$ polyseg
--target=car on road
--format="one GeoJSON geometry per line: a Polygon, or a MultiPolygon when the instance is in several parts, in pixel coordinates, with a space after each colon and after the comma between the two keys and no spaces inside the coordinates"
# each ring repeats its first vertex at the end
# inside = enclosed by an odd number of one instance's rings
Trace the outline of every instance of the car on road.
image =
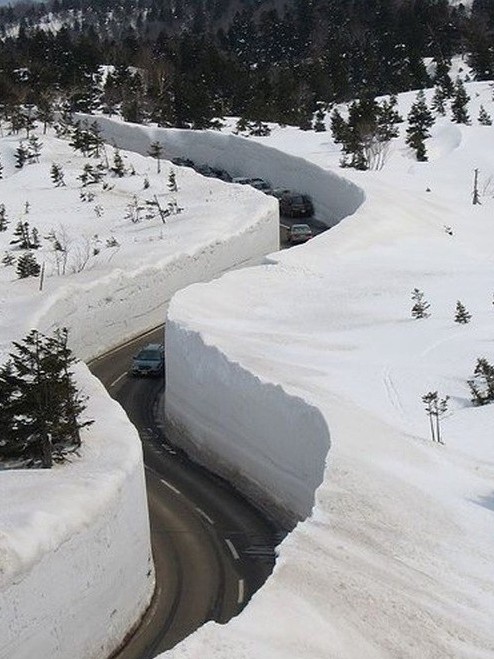
{"type": "Polygon", "coordinates": [[[283,196],[287,195],[292,194],[292,190],[285,188],[275,188],[271,190],[270,194],[278,199],[278,200],[282,198],[283,196]]]}
{"type": "Polygon", "coordinates": [[[309,225],[305,224],[294,224],[289,228],[288,233],[288,242],[292,244],[296,244],[303,243],[307,241],[312,238],[313,234],[312,230],[309,225]]]}
{"type": "Polygon", "coordinates": [[[288,217],[309,217],[313,215],[314,211],[312,202],[309,196],[307,195],[296,193],[289,194],[286,194],[280,197],[279,201],[280,211],[281,215],[288,217]]]}
{"type": "Polygon", "coordinates": [[[233,183],[243,185],[248,185],[252,182],[252,178],[246,177],[233,177],[232,180],[233,183]]]}
{"type": "Polygon", "coordinates": [[[161,376],[164,371],[164,346],[161,344],[148,344],[135,355],[132,360],[131,374],[134,376],[161,376]]]}
{"type": "Polygon", "coordinates": [[[255,188],[265,193],[266,194],[270,194],[272,190],[271,186],[268,182],[261,178],[254,178],[250,180],[250,185],[255,188]]]}

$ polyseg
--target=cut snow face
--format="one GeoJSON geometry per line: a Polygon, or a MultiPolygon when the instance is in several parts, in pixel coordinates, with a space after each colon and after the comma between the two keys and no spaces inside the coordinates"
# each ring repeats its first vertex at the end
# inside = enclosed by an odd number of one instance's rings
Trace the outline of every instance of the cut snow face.
{"type": "MultiPolygon", "coordinates": [[[[229,274],[207,285],[193,286],[175,296],[169,309],[178,347],[193,342],[205,344],[203,368],[215,369],[238,395],[238,406],[249,409],[250,399],[241,371],[256,377],[259,390],[268,382],[320,409],[332,440],[312,515],[282,543],[274,575],[241,616],[224,627],[210,623],[165,656],[185,658],[214,657],[310,658],[335,657],[487,657],[494,656],[493,484],[494,480],[493,406],[473,407],[468,384],[479,356],[494,364],[494,319],[493,294],[494,194],[492,190],[494,131],[477,123],[480,104],[494,116],[489,83],[468,84],[470,126],[451,123],[450,112],[439,118],[425,143],[431,155],[429,162],[418,162],[405,142],[405,125],[401,125],[381,171],[360,172],[346,168],[344,175],[363,189],[367,199],[355,214],[304,246],[271,256],[272,264],[229,274]],[[441,423],[443,445],[433,441],[422,396],[437,391],[441,400],[449,397],[441,423]],[[413,319],[411,294],[416,287],[425,294],[429,317],[413,319]],[[459,299],[472,316],[466,325],[454,321],[459,299]],[[480,205],[472,205],[474,170],[478,169],[480,205]],[[214,350],[222,357],[208,358],[214,350]]],[[[271,136],[256,140],[337,171],[341,152],[328,133],[306,133],[293,128],[273,128],[271,136]]],[[[300,437],[278,435],[266,415],[263,433],[256,422],[250,442],[258,441],[258,482],[265,478],[264,462],[272,458],[280,474],[299,448],[300,437]],[[280,445],[284,446],[284,458],[278,458],[280,445]]],[[[194,401],[193,424],[198,428],[207,415],[202,403],[215,392],[192,388],[188,393],[194,401]]],[[[180,353],[173,355],[178,368],[168,373],[169,396],[187,379],[180,353]]],[[[398,109],[405,118],[415,98],[415,92],[399,96],[398,109]]],[[[232,413],[222,434],[237,438],[237,417],[232,413]]],[[[187,423],[188,409],[182,409],[182,423],[187,423]]],[[[266,491],[277,484],[264,482],[266,491]]],[[[250,450],[250,466],[257,452],[250,450]]],[[[309,183],[301,179],[297,189],[309,183]]]]}

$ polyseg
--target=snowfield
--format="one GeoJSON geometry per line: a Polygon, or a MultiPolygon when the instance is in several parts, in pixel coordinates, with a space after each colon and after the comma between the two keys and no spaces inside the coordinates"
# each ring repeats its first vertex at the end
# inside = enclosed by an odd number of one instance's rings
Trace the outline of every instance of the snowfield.
{"type": "MultiPolygon", "coordinates": [[[[299,518],[311,511],[281,545],[274,574],[242,613],[225,627],[210,622],[166,655],[172,659],[216,658],[220,659],[437,658],[487,659],[494,656],[494,564],[494,446],[492,440],[494,405],[478,408],[471,405],[468,385],[478,356],[494,361],[493,255],[494,167],[494,128],[476,123],[480,103],[493,116],[492,86],[485,82],[467,85],[472,126],[453,125],[448,117],[438,119],[426,144],[431,160],[419,164],[404,143],[404,125],[381,172],[337,170],[340,154],[329,133],[305,133],[292,128],[278,129],[257,141],[343,175],[365,193],[365,201],[355,213],[307,244],[272,255],[268,264],[228,274],[208,284],[197,284],[175,295],[169,308],[167,330],[167,414],[169,430],[188,447],[206,453],[205,460],[238,477],[239,486],[299,518]],[[436,390],[450,402],[442,425],[443,445],[431,441],[422,396],[436,390]],[[430,304],[431,317],[416,321],[411,316],[411,291],[419,287],[430,304]],[[473,316],[467,325],[454,323],[455,307],[459,299],[473,316]],[[473,169],[478,168],[482,205],[472,206],[473,169]]],[[[416,94],[400,95],[399,110],[405,117],[416,94]]],[[[297,188],[304,192],[312,183],[301,169],[297,188]]]]}
{"type": "MultiPolygon", "coordinates": [[[[157,174],[157,162],[148,157],[122,152],[126,173],[122,178],[108,173],[101,182],[82,188],[79,177],[85,163],[96,165],[97,159],[83,157],[52,134],[40,135],[43,145],[39,161],[16,170],[15,155],[21,136],[0,137],[0,157],[4,168],[0,188],[0,201],[5,207],[8,224],[0,234],[1,257],[10,252],[15,264],[0,266],[0,358],[5,361],[13,340],[21,340],[33,327],[47,333],[60,326],[69,327],[71,346],[78,357],[86,360],[163,321],[168,300],[175,291],[194,281],[208,279],[279,248],[279,223],[277,201],[249,188],[229,185],[200,176],[189,169],[175,169],[178,192],[168,190],[169,162],[161,162],[162,172],[157,174]],[[30,235],[36,228],[41,244],[32,254],[45,269],[42,291],[39,277],[19,279],[16,273],[17,258],[24,252],[11,243],[18,222],[28,223],[30,235]],[[168,217],[165,225],[157,214],[146,220],[151,207],[146,202],[158,199],[164,208],[174,201],[183,211],[168,217]],[[62,166],[66,185],[56,189],[49,175],[53,161],[62,166]],[[129,219],[139,206],[140,222],[129,219]],[[84,202],[81,192],[90,193],[84,202]],[[55,238],[64,250],[55,247],[55,238]]],[[[0,513],[0,659],[85,657],[99,659],[110,655],[139,620],[152,597],[154,582],[142,456],[139,437],[123,412],[81,362],[76,373],[82,392],[89,396],[87,416],[98,421],[85,432],[80,458],[49,471],[31,470],[1,471],[0,496],[7,504],[0,513]]],[[[149,141],[142,130],[140,149],[145,155],[149,141]]],[[[116,152],[109,145],[105,151],[111,166],[116,152]]]]}

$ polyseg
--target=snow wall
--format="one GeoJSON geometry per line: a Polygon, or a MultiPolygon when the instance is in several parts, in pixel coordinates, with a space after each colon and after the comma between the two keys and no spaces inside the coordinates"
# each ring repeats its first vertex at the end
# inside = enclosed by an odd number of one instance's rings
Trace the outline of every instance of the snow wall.
{"type": "Polygon", "coordinates": [[[299,398],[289,395],[279,386],[263,382],[239,365],[231,362],[215,347],[206,344],[199,333],[184,329],[180,323],[174,321],[174,304],[172,299],[167,322],[166,359],[167,382],[166,407],[166,435],[172,442],[179,445],[203,464],[225,477],[269,512],[290,523],[307,516],[313,507],[315,490],[322,481],[326,457],[330,444],[327,426],[319,410],[299,398]]]}
{"type": "Polygon", "coordinates": [[[103,659],[116,650],[147,608],[154,590],[154,578],[141,447],[137,433],[118,404],[110,399],[100,382],[91,375],[84,364],[79,364],[76,373],[78,381],[88,396],[88,415],[96,420],[82,446],[82,459],[51,470],[3,471],[1,477],[2,500],[9,502],[8,509],[2,512],[2,532],[0,536],[0,659],[103,659]]]}
{"type": "MultiPolygon", "coordinates": [[[[346,216],[353,214],[365,199],[364,192],[355,184],[304,159],[288,155],[274,148],[265,146],[251,139],[213,131],[198,131],[158,128],[152,129],[135,124],[125,124],[119,121],[103,117],[97,117],[104,139],[119,148],[147,155],[151,143],[158,141],[163,145],[164,158],[184,157],[192,159],[196,164],[206,164],[226,170],[232,177],[243,176],[261,177],[270,182],[273,187],[285,187],[308,194],[312,197],[317,216],[329,226],[333,226],[346,216]]],[[[78,115],[78,118],[94,121],[96,117],[89,115],[78,115]]]]}
{"type": "MultiPolygon", "coordinates": [[[[2,473],[1,496],[10,503],[5,536],[0,536],[0,659],[30,659],[35,656],[53,659],[102,659],[113,652],[137,623],[148,606],[154,587],[142,454],[139,437],[125,415],[84,367],[80,366],[83,389],[90,397],[89,414],[97,420],[84,444],[82,461],[57,470],[2,473]],[[36,499],[37,485],[43,483],[43,493],[53,489],[53,496],[44,495],[43,503],[36,499]]],[[[33,316],[31,325],[47,333],[61,324],[70,328],[71,346],[79,358],[88,360],[131,337],[164,321],[167,303],[174,292],[193,282],[209,279],[251,260],[256,261],[279,247],[279,220],[275,199],[259,195],[258,212],[245,229],[229,237],[177,254],[172,258],[138,269],[115,270],[108,276],[92,281],[90,273],[82,273],[77,281],[46,296],[43,307],[33,316]]],[[[155,136],[154,130],[117,124],[120,146],[145,154],[155,136]]]]}

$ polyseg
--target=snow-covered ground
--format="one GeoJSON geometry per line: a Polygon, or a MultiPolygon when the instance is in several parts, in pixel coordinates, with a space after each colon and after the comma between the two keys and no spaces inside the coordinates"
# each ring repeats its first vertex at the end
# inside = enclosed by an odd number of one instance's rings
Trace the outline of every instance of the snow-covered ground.
{"type": "MultiPolygon", "coordinates": [[[[122,178],[107,174],[102,182],[82,188],[79,178],[84,164],[98,162],[74,152],[67,143],[37,131],[43,145],[39,162],[16,169],[14,156],[21,136],[5,136],[0,139],[0,158],[4,168],[0,196],[9,223],[0,233],[0,251],[14,256],[15,264],[0,266],[0,357],[3,362],[11,348],[11,341],[22,339],[33,327],[45,332],[61,326],[69,327],[71,346],[79,358],[89,359],[126,339],[163,321],[167,302],[174,292],[192,282],[208,278],[278,248],[279,233],[277,202],[248,187],[234,186],[201,177],[190,169],[176,170],[177,193],[168,191],[170,164],[163,161],[160,175],[152,158],[121,152],[127,172],[122,178]],[[42,245],[31,252],[45,269],[42,291],[38,276],[20,280],[15,272],[22,250],[11,244],[18,222],[28,223],[30,235],[36,229],[42,245]],[[165,225],[158,216],[145,220],[147,202],[158,199],[164,208],[175,200],[183,212],[168,217],[165,225]],[[62,167],[66,185],[56,189],[49,176],[53,161],[62,167]],[[129,219],[136,206],[145,206],[138,223],[129,219]],[[81,191],[95,196],[81,201],[81,191]]],[[[0,512],[0,659],[92,657],[100,659],[111,654],[140,617],[152,596],[154,581],[141,448],[138,436],[121,409],[108,396],[82,363],[77,366],[77,379],[83,393],[89,396],[87,415],[98,421],[85,432],[80,458],[48,471],[1,471],[0,496],[7,503],[0,512]]],[[[109,163],[113,164],[114,148],[106,147],[109,163]]]]}
{"type": "MultiPolygon", "coordinates": [[[[469,84],[471,126],[459,126],[439,117],[427,142],[430,162],[418,163],[405,145],[404,132],[395,140],[383,170],[378,172],[339,171],[365,192],[365,202],[353,215],[305,245],[270,256],[272,263],[229,274],[209,284],[194,285],[172,298],[167,329],[167,413],[170,426],[211,455],[219,454],[223,469],[240,473],[239,484],[253,492],[264,492],[300,516],[311,504],[314,485],[318,484],[313,511],[281,545],[274,574],[241,615],[225,626],[209,623],[165,656],[173,658],[294,658],[490,658],[494,656],[494,566],[494,446],[492,440],[494,406],[472,407],[467,383],[480,356],[494,362],[493,265],[494,213],[494,128],[477,124],[480,103],[494,116],[491,84],[469,84]],[[422,396],[435,390],[451,399],[442,425],[444,445],[431,442],[422,396]],[[423,290],[432,316],[418,321],[410,317],[412,289],[423,290]],[[454,323],[455,305],[459,299],[473,316],[467,325],[454,323]],[[473,169],[478,168],[482,205],[472,206],[473,169]]],[[[328,133],[306,133],[292,128],[278,129],[257,141],[335,171],[341,154],[328,133]]],[[[415,95],[411,93],[399,97],[400,112],[405,116],[415,95]]],[[[309,189],[310,182],[301,171],[297,189],[309,189]]]]}

